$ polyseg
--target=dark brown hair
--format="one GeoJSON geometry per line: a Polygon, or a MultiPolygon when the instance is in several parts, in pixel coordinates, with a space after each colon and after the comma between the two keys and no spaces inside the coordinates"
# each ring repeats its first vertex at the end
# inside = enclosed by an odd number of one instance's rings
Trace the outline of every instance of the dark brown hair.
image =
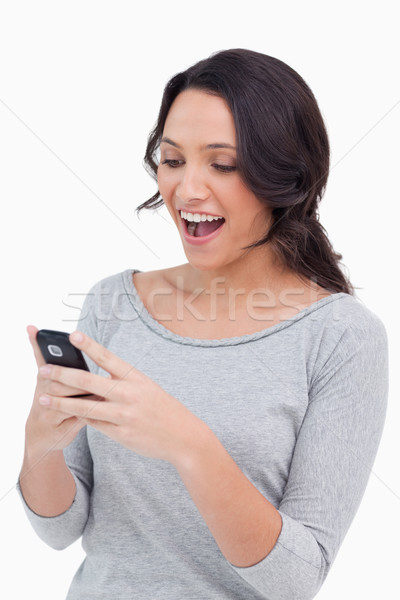
{"type": "MultiPolygon", "coordinates": [[[[329,291],[354,294],[354,288],[339,266],[342,255],[335,252],[324,228],[319,221],[318,205],[325,191],[329,172],[330,150],[327,132],[316,100],[311,90],[297,72],[279,59],[246,49],[233,49],[216,53],[171,78],[165,87],[157,122],[149,136],[144,161],[146,169],[156,180],[158,166],[156,156],[169,110],[177,95],[187,89],[196,89],[219,96],[227,102],[234,118],[237,140],[237,169],[245,184],[261,202],[272,209],[273,222],[265,236],[245,249],[269,244],[285,266],[329,291]]],[[[164,203],[158,191],[151,198],[136,208],[137,214],[143,209],[156,209],[164,203]]]]}

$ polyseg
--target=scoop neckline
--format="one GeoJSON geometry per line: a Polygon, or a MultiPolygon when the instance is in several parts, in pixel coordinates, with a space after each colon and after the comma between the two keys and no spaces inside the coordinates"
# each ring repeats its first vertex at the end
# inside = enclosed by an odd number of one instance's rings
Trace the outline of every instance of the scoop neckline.
{"type": "Polygon", "coordinates": [[[259,339],[273,334],[288,327],[317,310],[341,298],[350,295],[344,292],[340,292],[334,293],[319,300],[306,307],[291,317],[273,325],[256,332],[232,337],[217,339],[191,338],[193,337],[183,336],[168,329],[153,317],[149,312],[143,303],[133,280],[133,274],[143,272],[138,269],[127,269],[122,273],[123,283],[128,298],[133,308],[142,322],[150,329],[158,335],[168,340],[179,344],[211,347],[235,345],[255,341],[259,339]]]}

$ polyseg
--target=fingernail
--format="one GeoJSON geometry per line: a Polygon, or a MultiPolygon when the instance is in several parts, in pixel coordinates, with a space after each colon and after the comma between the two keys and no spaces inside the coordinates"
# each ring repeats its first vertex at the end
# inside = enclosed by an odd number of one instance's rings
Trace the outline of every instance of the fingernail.
{"type": "Polygon", "coordinates": [[[49,405],[51,400],[50,397],[46,396],[40,396],[39,399],[39,403],[42,405],[49,405]]]}
{"type": "Polygon", "coordinates": [[[39,368],[41,375],[45,376],[49,376],[51,372],[52,368],[50,365],[44,365],[39,368]]]}
{"type": "Polygon", "coordinates": [[[83,334],[78,331],[76,331],[71,334],[71,340],[78,343],[83,341],[83,334]]]}

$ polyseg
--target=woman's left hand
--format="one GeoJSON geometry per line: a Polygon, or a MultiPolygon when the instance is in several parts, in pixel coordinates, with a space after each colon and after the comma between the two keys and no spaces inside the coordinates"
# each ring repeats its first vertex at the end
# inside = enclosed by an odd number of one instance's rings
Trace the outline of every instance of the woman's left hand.
{"type": "Polygon", "coordinates": [[[78,418],[133,451],[144,456],[162,459],[175,464],[187,453],[196,436],[195,432],[201,430],[206,425],[175,398],[169,394],[151,379],[81,332],[74,332],[70,337],[70,341],[78,348],[83,351],[100,367],[108,373],[109,377],[94,374],[86,371],[48,364],[40,368],[42,376],[75,388],[83,389],[97,397],[93,399],[48,395],[40,397],[39,402],[50,410],[54,409],[78,418]]]}

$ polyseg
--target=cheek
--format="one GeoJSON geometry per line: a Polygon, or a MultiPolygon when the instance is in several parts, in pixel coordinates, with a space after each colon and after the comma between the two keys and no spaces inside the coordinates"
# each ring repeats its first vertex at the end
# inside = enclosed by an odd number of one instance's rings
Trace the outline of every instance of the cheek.
{"type": "Polygon", "coordinates": [[[175,207],[173,202],[174,192],[176,188],[176,182],[171,174],[165,175],[165,173],[158,173],[157,176],[158,189],[161,197],[164,201],[164,203],[173,220],[177,222],[176,212],[175,207]]]}
{"type": "Polygon", "coordinates": [[[164,200],[168,200],[168,199],[173,193],[176,186],[176,177],[173,172],[167,173],[163,170],[159,170],[157,174],[157,178],[158,188],[160,193],[164,200]]]}
{"type": "Polygon", "coordinates": [[[265,207],[254,195],[249,189],[242,185],[237,185],[232,191],[229,201],[229,211],[230,215],[233,219],[234,225],[242,232],[253,235],[258,235],[261,231],[263,234],[270,224],[271,210],[265,207]]]}
{"type": "Polygon", "coordinates": [[[231,214],[239,217],[242,224],[252,221],[254,217],[261,209],[260,203],[255,197],[252,192],[240,181],[232,182],[225,186],[223,197],[226,199],[226,206],[231,214]]]}

